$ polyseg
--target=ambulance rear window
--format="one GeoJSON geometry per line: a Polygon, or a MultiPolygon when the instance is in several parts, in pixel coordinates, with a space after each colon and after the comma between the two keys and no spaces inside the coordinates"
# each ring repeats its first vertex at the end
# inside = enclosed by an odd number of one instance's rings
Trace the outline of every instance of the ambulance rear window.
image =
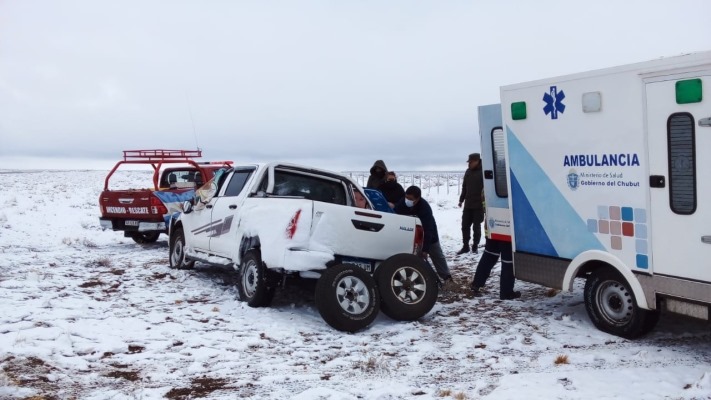
{"type": "Polygon", "coordinates": [[[506,167],[504,144],[504,130],[500,127],[495,127],[491,133],[492,139],[493,163],[495,192],[498,197],[504,198],[508,197],[506,167]]]}
{"type": "Polygon", "coordinates": [[[667,123],[668,132],[669,178],[670,208],[675,213],[685,215],[693,214],[696,209],[696,179],[695,156],[695,141],[694,118],[690,113],[675,113],[670,116],[667,123]]]}

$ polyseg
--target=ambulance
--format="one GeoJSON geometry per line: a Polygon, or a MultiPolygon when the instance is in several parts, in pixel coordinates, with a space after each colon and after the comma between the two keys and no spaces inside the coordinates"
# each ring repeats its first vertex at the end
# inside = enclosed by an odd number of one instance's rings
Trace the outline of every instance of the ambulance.
{"type": "Polygon", "coordinates": [[[633,64],[505,86],[500,89],[500,104],[478,107],[487,210],[486,220],[492,239],[512,241],[516,279],[572,292],[575,278],[585,278],[584,297],[587,314],[598,329],[621,337],[636,338],[655,328],[661,309],[707,320],[711,303],[711,50],[633,64]]]}

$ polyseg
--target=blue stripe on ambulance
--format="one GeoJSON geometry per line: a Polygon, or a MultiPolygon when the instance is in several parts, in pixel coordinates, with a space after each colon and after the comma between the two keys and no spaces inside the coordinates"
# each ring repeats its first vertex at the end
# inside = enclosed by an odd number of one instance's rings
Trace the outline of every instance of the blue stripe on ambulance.
{"type": "Polygon", "coordinates": [[[588,231],[587,224],[577,213],[542,169],[521,143],[511,129],[507,125],[507,136],[512,186],[512,201],[515,224],[516,250],[551,256],[571,259],[584,251],[596,249],[605,250],[604,246],[594,234],[588,231]],[[541,232],[537,235],[531,235],[530,230],[541,232]],[[517,188],[513,188],[515,178],[517,188]]]}

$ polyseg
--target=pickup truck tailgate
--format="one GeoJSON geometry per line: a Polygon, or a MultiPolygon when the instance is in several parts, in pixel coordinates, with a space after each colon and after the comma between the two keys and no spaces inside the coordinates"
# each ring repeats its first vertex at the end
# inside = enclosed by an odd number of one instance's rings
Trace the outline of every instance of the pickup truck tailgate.
{"type": "Polygon", "coordinates": [[[359,208],[343,206],[320,202],[314,202],[314,211],[311,232],[311,242],[327,245],[335,254],[381,260],[386,259],[394,254],[413,252],[416,225],[421,224],[417,218],[359,208]]]}
{"type": "Polygon", "coordinates": [[[111,218],[112,217],[144,219],[155,217],[151,212],[151,200],[152,191],[148,190],[125,190],[123,191],[106,191],[101,194],[99,204],[100,202],[101,212],[102,216],[111,218]]]}

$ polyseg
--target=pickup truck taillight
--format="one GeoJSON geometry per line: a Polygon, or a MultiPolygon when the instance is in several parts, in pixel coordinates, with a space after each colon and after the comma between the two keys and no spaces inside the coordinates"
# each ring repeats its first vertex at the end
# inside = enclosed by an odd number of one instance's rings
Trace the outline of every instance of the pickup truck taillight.
{"type": "Polygon", "coordinates": [[[414,239],[413,250],[413,254],[418,255],[419,255],[422,250],[424,239],[424,230],[422,226],[420,225],[416,225],[414,239]]]}
{"type": "Polygon", "coordinates": [[[167,209],[160,199],[154,196],[150,196],[151,213],[154,214],[163,215],[168,213],[167,209]]]}

